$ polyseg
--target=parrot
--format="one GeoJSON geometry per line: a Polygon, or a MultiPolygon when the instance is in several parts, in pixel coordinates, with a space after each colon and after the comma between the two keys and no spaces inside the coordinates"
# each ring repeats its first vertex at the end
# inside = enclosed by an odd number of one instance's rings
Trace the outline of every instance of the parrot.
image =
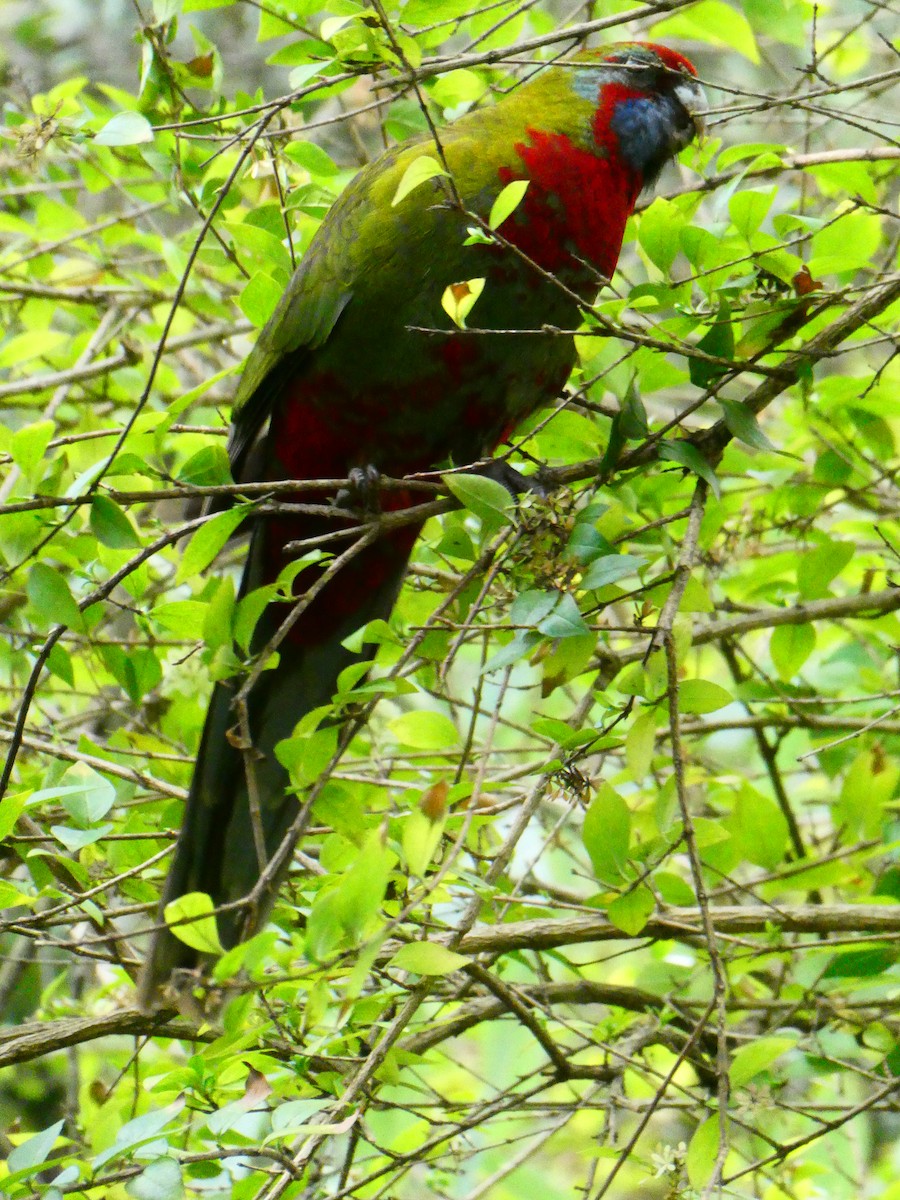
{"type": "MultiPolygon", "coordinates": [[[[622,42],[560,58],[495,103],[471,110],[444,128],[389,148],[358,173],[329,209],[244,365],[233,408],[228,454],[235,482],[346,480],[330,496],[298,485],[287,500],[386,512],[412,506],[422,494],[378,488],[380,476],[401,479],[445,466],[479,463],[490,457],[522,419],[559,396],[573,368],[581,311],[614,275],[629,215],[666,163],[702,132],[706,101],[694,64],[673,49],[653,43],[622,42]],[[487,223],[496,198],[514,181],[525,185],[521,200],[492,234],[487,223]],[[445,300],[469,293],[473,280],[484,284],[464,322],[452,320],[445,300]],[[411,166],[424,157],[426,178],[408,191],[400,186],[411,166]]],[[[381,533],[322,582],[326,562],[298,567],[291,598],[268,603],[252,636],[250,655],[263,655],[297,599],[313,587],[312,598],[277,641],[277,665],[256,673],[239,729],[234,703],[241,679],[219,680],[212,693],[181,826],[137,990],[143,1009],[159,1007],[162,995],[193,979],[208,959],[176,938],[164,922],[165,905],[187,893],[204,892],[214,901],[221,944],[230,949],[259,930],[270,913],[284,868],[247,902],[272,856],[290,862],[284,843],[301,809],[277,750],[304,715],[332,702],[339,674],[352,663],[371,659],[373,648],[352,651],[343,644],[351,634],[392,612],[421,523],[413,522],[381,533]]],[[[253,519],[240,596],[273,583],[292,560],[291,543],[333,535],[341,526],[329,516],[286,511],[253,519]]],[[[350,544],[336,536],[325,548],[335,556],[350,544]]]]}

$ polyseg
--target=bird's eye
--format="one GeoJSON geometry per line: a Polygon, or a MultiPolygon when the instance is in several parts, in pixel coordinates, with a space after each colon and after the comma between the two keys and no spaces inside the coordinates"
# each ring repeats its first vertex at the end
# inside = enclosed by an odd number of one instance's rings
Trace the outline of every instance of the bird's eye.
{"type": "Polygon", "coordinates": [[[627,51],[617,55],[610,60],[627,68],[643,70],[651,68],[651,65],[643,54],[635,51],[627,51]]]}

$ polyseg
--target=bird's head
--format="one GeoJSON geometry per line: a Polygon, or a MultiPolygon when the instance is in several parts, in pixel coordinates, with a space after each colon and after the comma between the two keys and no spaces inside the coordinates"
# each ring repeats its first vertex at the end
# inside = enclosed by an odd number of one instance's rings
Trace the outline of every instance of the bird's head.
{"type": "Polygon", "coordinates": [[[617,152],[640,176],[645,187],[653,182],[666,162],[703,132],[707,101],[693,64],[682,55],[664,46],[649,43],[629,42],[583,52],[568,61],[575,68],[573,86],[576,92],[596,105],[595,129],[599,140],[607,141],[614,136],[617,145],[604,147],[617,152]]]}

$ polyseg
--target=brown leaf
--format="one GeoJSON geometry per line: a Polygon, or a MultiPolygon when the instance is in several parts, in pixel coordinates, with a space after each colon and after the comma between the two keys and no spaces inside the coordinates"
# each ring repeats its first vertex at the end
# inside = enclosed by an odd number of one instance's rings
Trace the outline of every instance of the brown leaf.
{"type": "Polygon", "coordinates": [[[464,300],[470,295],[472,290],[467,281],[462,281],[449,285],[449,289],[457,302],[458,303],[464,300]]]}
{"type": "Polygon", "coordinates": [[[822,285],[820,281],[814,279],[811,275],[807,267],[803,266],[792,278],[792,282],[795,292],[799,296],[804,296],[822,289],[822,285]]]}
{"type": "Polygon", "coordinates": [[[209,78],[213,71],[214,57],[212,53],[208,53],[193,58],[185,64],[188,71],[198,77],[205,78],[209,78]]]}
{"type": "Polygon", "coordinates": [[[264,1075],[250,1064],[245,1062],[244,1065],[248,1067],[248,1074],[242,1099],[242,1104],[248,1108],[252,1108],[266,1100],[273,1090],[264,1075]]]}
{"type": "Polygon", "coordinates": [[[433,823],[440,821],[446,815],[449,786],[444,780],[440,780],[425,791],[422,795],[419,807],[423,814],[433,823]]]}

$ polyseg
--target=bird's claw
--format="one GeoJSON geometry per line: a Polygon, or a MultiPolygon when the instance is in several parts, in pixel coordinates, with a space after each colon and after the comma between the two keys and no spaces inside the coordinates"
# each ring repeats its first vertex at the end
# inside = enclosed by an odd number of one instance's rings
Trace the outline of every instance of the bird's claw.
{"type": "Polygon", "coordinates": [[[368,515],[380,512],[380,472],[372,463],[362,467],[351,468],[348,473],[348,486],[340,489],[334,499],[335,506],[341,508],[358,508],[368,515]]]}

